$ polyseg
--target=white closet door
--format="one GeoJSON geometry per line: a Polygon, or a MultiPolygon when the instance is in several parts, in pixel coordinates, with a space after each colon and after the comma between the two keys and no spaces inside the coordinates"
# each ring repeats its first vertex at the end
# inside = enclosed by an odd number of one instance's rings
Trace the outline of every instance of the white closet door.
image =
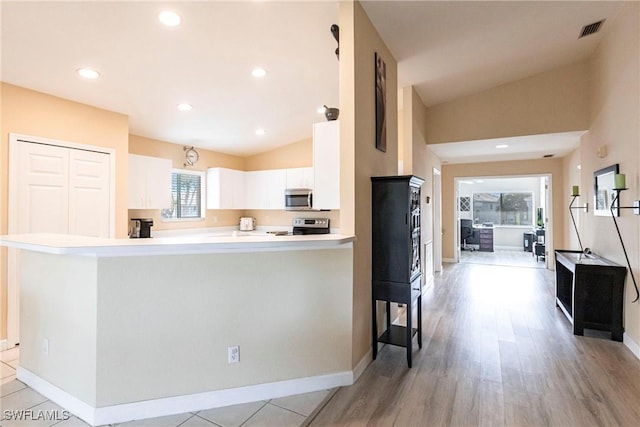
{"type": "MultiPolygon", "coordinates": [[[[40,143],[24,141],[12,135],[10,150],[16,153],[12,158],[10,181],[10,234],[43,233],[76,234],[90,236],[109,237],[111,217],[113,210],[110,194],[112,182],[111,175],[111,155],[57,144],[44,140],[40,143]]],[[[20,262],[19,251],[10,248],[8,252],[7,340],[9,347],[13,347],[19,340],[19,290],[18,274],[20,262]]]]}
{"type": "Polygon", "coordinates": [[[18,153],[19,175],[17,191],[17,215],[18,233],[61,233],[65,234],[69,232],[69,196],[68,186],[69,164],[69,149],[57,146],[20,142],[18,146],[18,153]]]}
{"type": "Polygon", "coordinates": [[[69,234],[109,238],[110,222],[110,158],[109,154],[81,150],[71,149],[69,153],[69,234]]]}

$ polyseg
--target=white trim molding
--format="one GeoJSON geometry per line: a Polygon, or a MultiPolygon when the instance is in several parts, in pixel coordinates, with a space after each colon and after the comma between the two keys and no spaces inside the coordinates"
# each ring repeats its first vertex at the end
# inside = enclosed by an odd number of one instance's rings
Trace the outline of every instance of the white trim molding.
{"type": "MultiPolygon", "coordinates": [[[[17,373],[17,378],[36,391],[93,426],[117,423],[196,411],[288,396],[298,394],[329,389],[353,384],[354,371],[348,371],[331,374],[221,390],[137,402],[96,408],[80,400],[24,368],[18,366],[17,373]]],[[[370,359],[369,353],[362,360],[370,359]]],[[[361,360],[356,369],[360,368],[361,360]]]]}
{"type": "Polygon", "coordinates": [[[625,332],[623,335],[623,342],[626,347],[639,359],[640,359],[640,346],[625,332]]]}
{"type": "Polygon", "coordinates": [[[369,365],[373,362],[372,356],[372,352],[370,349],[356,365],[352,372],[352,384],[354,384],[359,378],[369,365]]]}
{"type": "Polygon", "coordinates": [[[1,340],[0,341],[0,351],[3,351],[8,349],[8,347],[7,340],[5,339],[1,340]]]}

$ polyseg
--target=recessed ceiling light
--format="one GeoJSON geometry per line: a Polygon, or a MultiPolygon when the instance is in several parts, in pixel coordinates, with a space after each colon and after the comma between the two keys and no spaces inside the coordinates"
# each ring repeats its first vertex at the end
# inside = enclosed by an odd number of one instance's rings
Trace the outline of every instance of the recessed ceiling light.
{"type": "Polygon", "coordinates": [[[170,11],[162,11],[158,16],[159,21],[164,25],[172,27],[177,26],[181,23],[181,19],[179,15],[174,12],[170,11]]]}
{"type": "Polygon", "coordinates": [[[255,131],[256,135],[263,135],[265,134],[265,130],[261,128],[260,128],[255,131]]]}
{"type": "Polygon", "coordinates": [[[97,71],[91,69],[85,68],[81,68],[77,70],[76,70],[78,74],[79,75],[84,78],[93,80],[97,79],[100,75],[97,71]]]}
{"type": "Polygon", "coordinates": [[[577,167],[578,170],[581,170],[582,169],[581,164],[578,164],[577,167]]]}
{"type": "Polygon", "coordinates": [[[507,148],[510,146],[507,144],[499,144],[501,145],[497,145],[496,148],[500,149],[507,148]]]}
{"type": "Polygon", "coordinates": [[[180,111],[191,111],[193,107],[190,104],[186,103],[180,103],[182,104],[178,104],[177,107],[180,111]]]}
{"type": "Polygon", "coordinates": [[[260,78],[266,76],[267,72],[264,68],[259,67],[252,69],[252,75],[255,77],[260,78]]]}

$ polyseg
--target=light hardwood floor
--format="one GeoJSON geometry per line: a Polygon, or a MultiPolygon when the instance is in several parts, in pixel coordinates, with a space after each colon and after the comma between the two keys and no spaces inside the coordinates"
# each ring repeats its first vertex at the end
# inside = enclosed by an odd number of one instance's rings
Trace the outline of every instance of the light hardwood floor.
{"type": "Polygon", "coordinates": [[[404,348],[385,346],[356,384],[338,390],[309,425],[314,426],[603,426],[640,426],[640,361],[623,344],[600,337],[579,337],[572,334],[569,323],[554,303],[554,272],[548,270],[459,263],[448,265],[423,298],[423,348],[413,352],[413,369],[407,368],[404,348]]]}

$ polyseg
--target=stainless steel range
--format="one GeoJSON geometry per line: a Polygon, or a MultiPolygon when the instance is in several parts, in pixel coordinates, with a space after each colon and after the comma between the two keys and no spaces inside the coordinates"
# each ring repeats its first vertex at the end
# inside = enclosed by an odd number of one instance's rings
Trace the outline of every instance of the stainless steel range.
{"type": "Polygon", "coordinates": [[[324,234],[329,234],[330,230],[330,220],[327,218],[294,218],[293,223],[293,234],[296,235],[324,234]]]}

